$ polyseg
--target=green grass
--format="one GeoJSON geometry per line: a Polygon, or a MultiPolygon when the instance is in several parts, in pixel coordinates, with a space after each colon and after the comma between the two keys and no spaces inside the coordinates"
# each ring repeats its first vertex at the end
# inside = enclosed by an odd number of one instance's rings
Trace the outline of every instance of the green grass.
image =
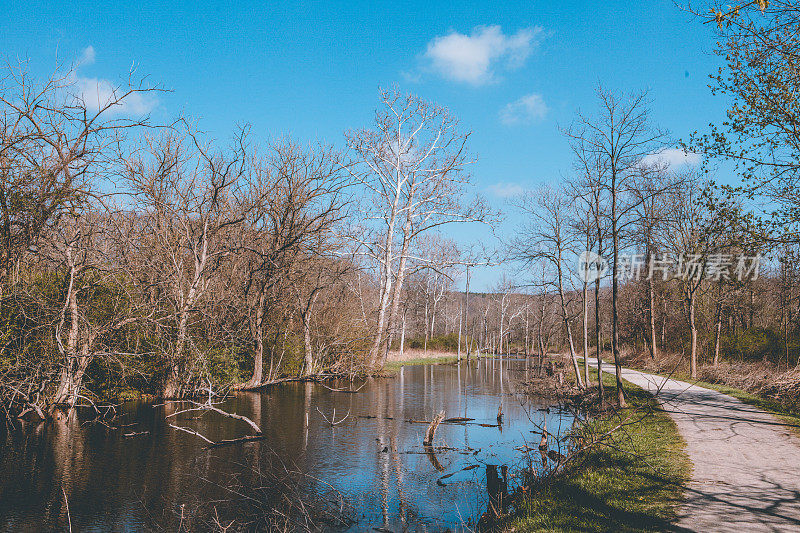
{"type": "Polygon", "coordinates": [[[385,365],[383,370],[388,373],[397,373],[402,366],[407,366],[431,364],[444,364],[453,363],[458,361],[458,355],[451,355],[453,356],[430,357],[416,358],[403,361],[395,361],[389,362],[385,365]]]}
{"type": "MultiPolygon", "coordinates": [[[[506,528],[518,531],[626,531],[660,531],[668,529],[683,496],[683,485],[690,479],[691,463],[684,450],[685,444],[669,415],[659,409],[652,395],[628,382],[626,386],[631,407],[614,415],[604,415],[592,421],[597,431],[613,427],[637,406],[650,410],[652,414],[616,433],[613,442],[614,447],[604,446],[591,450],[554,480],[537,490],[506,528]]],[[[603,381],[609,398],[614,398],[616,393],[614,377],[606,374],[603,381]]],[[[597,379],[595,369],[593,379],[597,379]]]]}

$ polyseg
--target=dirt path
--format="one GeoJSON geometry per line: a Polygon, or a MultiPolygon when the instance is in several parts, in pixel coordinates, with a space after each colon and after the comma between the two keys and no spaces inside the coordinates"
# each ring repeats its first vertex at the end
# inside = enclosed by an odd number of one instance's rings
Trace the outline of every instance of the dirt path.
{"type": "MultiPolygon", "coordinates": [[[[743,532],[766,531],[800,531],[800,438],[792,434],[787,424],[767,413],[727,395],[688,383],[652,375],[624,368],[622,378],[658,395],[666,411],[670,413],[687,443],[687,453],[695,467],[686,492],[687,501],[681,509],[677,529],[687,531],[739,531],[743,532]]],[[[613,365],[604,362],[604,371],[613,369],[613,365]]],[[[594,366],[597,360],[590,360],[594,366]]]]}

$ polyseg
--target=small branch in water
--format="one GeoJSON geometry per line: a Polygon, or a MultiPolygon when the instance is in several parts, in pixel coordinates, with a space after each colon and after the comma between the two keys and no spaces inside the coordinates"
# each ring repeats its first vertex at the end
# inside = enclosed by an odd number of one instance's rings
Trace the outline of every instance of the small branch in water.
{"type": "Polygon", "coordinates": [[[257,434],[261,434],[262,432],[259,426],[249,418],[245,416],[234,413],[229,413],[209,404],[201,406],[224,416],[243,421],[249,424],[254,430],[257,434]]]}
{"type": "Polygon", "coordinates": [[[65,491],[62,484],[62,493],[64,497],[66,510],[66,513],[68,521],[68,531],[71,533],[72,530],[71,525],[71,519],[70,515],[68,499],[65,491]]]}
{"type": "Polygon", "coordinates": [[[196,436],[200,438],[209,444],[214,445],[215,443],[209,439],[198,432],[194,431],[187,428],[181,427],[170,423],[169,426],[173,428],[196,436]]]}
{"type": "Polygon", "coordinates": [[[447,486],[447,484],[442,481],[451,477],[462,471],[466,471],[474,469],[479,467],[481,465],[473,464],[465,467],[458,471],[447,474],[437,479],[437,485],[442,486],[447,486]]]}
{"type": "Polygon", "coordinates": [[[332,427],[340,424],[346,420],[350,415],[350,410],[348,410],[348,412],[346,416],[340,420],[336,422],[335,415],[335,408],[334,408],[332,416],[330,420],[317,408],[317,410],[320,414],[332,427]]]}
{"type": "Polygon", "coordinates": [[[354,390],[350,389],[344,389],[328,387],[328,386],[321,382],[318,384],[325,388],[331,391],[336,392],[353,393],[357,393],[361,391],[364,387],[368,381],[364,381],[361,386],[354,390]]]}
{"type": "Polygon", "coordinates": [[[136,432],[128,433],[122,435],[123,438],[129,438],[144,435],[146,435],[150,433],[150,431],[144,431],[140,432],[136,432]]]}
{"type": "Polygon", "coordinates": [[[207,448],[213,448],[235,444],[240,443],[250,442],[264,440],[269,437],[265,435],[255,435],[253,436],[247,436],[239,438],[234,439],[222,440],[212,444],[207,448]]]}

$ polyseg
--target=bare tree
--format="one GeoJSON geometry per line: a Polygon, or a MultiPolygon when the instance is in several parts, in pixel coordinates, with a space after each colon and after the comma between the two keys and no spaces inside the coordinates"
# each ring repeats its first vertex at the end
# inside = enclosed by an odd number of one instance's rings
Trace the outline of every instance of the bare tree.
{"type": "MultiPolygon", "coordinates": [[[[661,237],[673,256],[669,260],[676,261],[676,276],[680,284],[690,335],[690,371],[692,378],[697,378],[698,332],[696,319],[698,298],[706,286],[704,277],[708,260],[712,253],[719,253],[720,237],[719,221],[716,212],[707,210],[707,196],[710,185],[701,183],[697,177],[689,177],[686,181],[687,186],[673,189],[668,199],[670,216],[666,219],[661,237]]],[[[665,277],[668,271],[664,270],[665,277]]]]}
{"type": "Polygon", "coordinates": [[[578,385],[583,387],[571,328],[572,314],[570,308],[570,292],[567,286],[571,278],[566,270],[567,262],[572,260],[577,264],[576,243],[575,234],[571,230],[568,217],[573,205],[572,199],[562,191],[545,189],[532,193],[528,193],[514,200],[513,204],[529,218],[511,244],[510,251],[512,257],[532,267],[538,263],[546,265],[548,276],[540,282],[552,286],[557,293],[560,305],[560,315],[578,385]]]}
{"type": "MultiPolygon", "coordinates": [[[[661,225],[668,216],[666,198],[674,190],[681,186],[681,180],[679,176],[669,172],[669,166],[661,161],[651,164],[641,164],[639,173],[634,175],[630,184],[630,191],[632,196],[633,216],[637,244],[643,248],[645,262],[650,263],[656,251],[658,245],[657,238],[661,225]]],[[[658,355],[658,349],[656,337],[655,288],[656,280],[653,275],[648,275],[646,280],[647,292],[648,337],[647,342],[651,358],[656,359],[658,355]]]]}
{"type": "Polygon", "coordinates": [[[478,198],[465,205],[463,198],[470,181],[465,169],[469,161],[465,151],[469,134],[460,134],[457,122],[447,110],[412,95],[404,96],[395,91],[381,93],[381,107],[376,114],[375,129],[352,132],[347,135],[348,145],[358,157],[358,165],[353,168],[353,174],[367,193],[364,211],[368,219],[352,233],[360,253],[378,266],[379,290],[374,339],[370,351],[370,363],[375,367],[385,361],[396,327],[396,321],[411,252],[418,237],[428,231],[455,222],[487,221],[488,211],[478,198]]]}
{"type": "Polygon", "coordinates": [[[171,308],[171,344],[164,354],[164,373],[162,395],[166,398],[176,398],[192,393],[192,382],[205,365],[201,354],[193,347],[190,332],[193,318],[223,260],[230,252],[227,235],[243,222],[245,215],[233,207],[233,191],[246,168],[246,130],[241,131],[229,152],[217,151],[186,127],[183,132],[171,131],[161,137],[147,139],[143,147],[130,158],[125,169],[125,178],[132,191],[133,206],[140,214],[139,255],[145,268],[159,280],[171,308]]]}
{"type": "Polygon", "coordinates": [[[610,207],[610,231],[612,242],[612,351],[615,359],[618,399],[620,406],[626,405],[621,375],[621,367],[619,359],[619,328],[618,297],[619,287],[617,276],[621,247],[621,229],[623,217],[629,209],[625,207],[623,198],[629,181],[640,168],[643,157],[659,151],[665,140],[665,133],[653,128],[650,122],[646,92],[626,97],[600,87],[597,91],[600,108],[598,116],[591,118],[579,113],[575,122],[565,133],[571,140],[574,152],[579,159],[596,160],[606,172],[610,207]]]}
{"type": "MultiPolygon", "coordinates": [[[[46,264],[66,266],[68,283],[56,335],[60,355],[56,374],[60,383],[51,391],[48,386],[53,375],[43,367],[44,360],[33,362],[19,356],[14,363],[13,384],[9,382],[10,403],[24,396],[27,408],[42,413],[42,404],[73,403],[81,388],[83,372],[89,359],[86,344],[81,345],[79,330],[87,331],[81,323],[81,314],[77,309],[78,279],[85,268],[89,242],[86,232],[75,228],[86,226],[80,220],[89,203],[97,178],[116,164],[116,145],[123,141],[127,133],[148,124],[148,118],[124,112],[126,103],[138,93],[150,92],[155,89],[134,83],[132,75],[127,84],[115,87],[99,101],[83,93],[72,69],[57,68],[50,76],[40,80],[29,73],[27,62],[6,65],[0,80],[0,308],[19,278],[21,266],[30,253],[37,253],[43,246],[48,249],[46,264]],[[31,397],[23,390],[38,390],[39,402],[30,402],[31,397]],[[65,213],[70,220],[59,226],[65,213]]],[[[94,330],[89,336],[96,338],[101,334],[94,330]]]]}
{"type": "Polygon", "coordinates": [[[331,247],[335,228],[346,216],[348,181],[343,171],[339,154],[329,147],[323,146],[303,148],[290,140],[274,143],[267,158],[254,155],[243,180],[242,191],[238,198],[238,210],[245,214],[245,230],[240,236],[237,251],[247,257],[245,280],[245,300],[250,313],[249,319],[254,347],[254,363],[252,377],[240,387],[247,388],[259,386],[263,380],[267,307],[271,300],[268,295],[278,285],[284,282],[287,274],[296,270],[297,263],[309,257],[334,253],[331,247]]]}
{"type": "Polygon", "coordinates": [[[59,309],[54,335],[61,360],[57,383],[52,399],[52,406],[63,405],[74,406],[82,394],[85,374],[94,357],[101,356],[108,361],[118,361],[125,355],[116,348],[118,341],[115,337],[123,328],[144,318],[149,312],[140,305],[140,299],[130,286],[118,281],[126,278],[115,256],[119,251],[115,244],[117,223],[113,213],[97,210],[84,213],[65,214],[58,225],[45,235],[39,254],[54,266],[55,271],[64,271],[63,306],[59,309]]]}
{"type": "MultiPolygon", "coordinates": [[[[571,188],[573,196],[581,207],[580,211],[581,215],[578,226],[583,234],[586,244],[586,252],[595,252],[598,258],[602,258],[606,251],[605,244],[608,231],[608,223],[609,217],[607,172],[602,159],[584,151],[582,146],[573,145],[573,149],[577,151],[575,165],[579,177],[573,181],[571,188]]],[[[602,360],[600,287],[604,274],[597,264],[594,282],[594,321],[596,353],[598,376],[602,376],[602,360]]],[[[604,391],[603,380],[598,378],[599,401],[604,402],[604,391]]],[[[588,337],[588,330],[584,333],[588,337]]]]}
{"type": "Polygon", "coordinates": [[[137,93],[151,92],[155,89],[135,84],[132,77],[126,86],[115,87],[103,102],[83,94],[72,69],[57,69],[47,78],[40,80],[29,74],[27,62],[8,65],[0,81],[0,298],[11,276],[17,271],[22,256],[29,247],[35,245],[39,234],[57,223],[61,213],[85,200],[92,178],[111,164],[115,152],[113,148],[128,130],[148,124],[148,117],[132,117],[118,112],[137,93]]]}

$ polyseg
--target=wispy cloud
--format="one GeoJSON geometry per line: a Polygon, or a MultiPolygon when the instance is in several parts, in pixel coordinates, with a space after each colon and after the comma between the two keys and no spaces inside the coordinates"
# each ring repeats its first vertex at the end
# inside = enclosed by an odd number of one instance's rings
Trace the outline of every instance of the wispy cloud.
{"type": "Polygon", "coordinates": [[[522,185],[511,182],[499,182],[489,186],[488,191],[498,198],[508,198],[518,196],[524,193],[526,189],[522,185]]]}
{"type": "Polygon", "coordinates": [[[400,74],[405,82],[409,83],[414,84],[420,83],[422,80],[422,76],[420,72],[410,71],[401,71],[400,74]]]}
{"type": "Polygon", "coordinates": [[[532,93],[506,105],[500,112],[500,119],[503,124],[507,125],[528,124],[536,120],[544,119],[548,111],[548,108],[540,94],[532,93]]]}
{"type": "Polygon", "coordinates": [[[95,49],[91,45],[86,47],[83,51],[79,60],[78,61],[77,65],[82,66],[90,65],[94,63],[96,56],[95,49]]]}
{"type": "MultiPolygon", "coordinates": [[[[96,112],[118,99],[128,90],[126,86],[116,84],[107,79],[84,76],[80,74],[79,69],[93,64],[96,59],[95,49],[90,45],[83,50],[74,70],[72,76],[78,98],[82,100],[90,112],[96,112]]],[[[134,92],[129,94],[121,101],[104,112],[108,115],[145,115],[152,111],[158,104],[158,100],[149,93],[134,92]]]]}
{"type": "Polygon", "coordinates": [[[646,156],[642,159],[643,163],[648,165],[659,164],[666,165],[670,167],[691,166],[698,166],[702,161],[702,155],[694,152],[686,151],[681,148],[668,148],[646,156]]]}
{"type": "Polygon", "coordinates": [[[425,57],[433,70],[446,79],[477,85],[485,84],[495,80],[497,64],[502,63],[507,70],[520,67],[538,44],[543,34],[543,29],[539,27],[521,29],[512,35],[504,34],[499,25],[475,27],[469,35],[453,31],[447,35],[434,38],[428,45],[425,57]]]}

